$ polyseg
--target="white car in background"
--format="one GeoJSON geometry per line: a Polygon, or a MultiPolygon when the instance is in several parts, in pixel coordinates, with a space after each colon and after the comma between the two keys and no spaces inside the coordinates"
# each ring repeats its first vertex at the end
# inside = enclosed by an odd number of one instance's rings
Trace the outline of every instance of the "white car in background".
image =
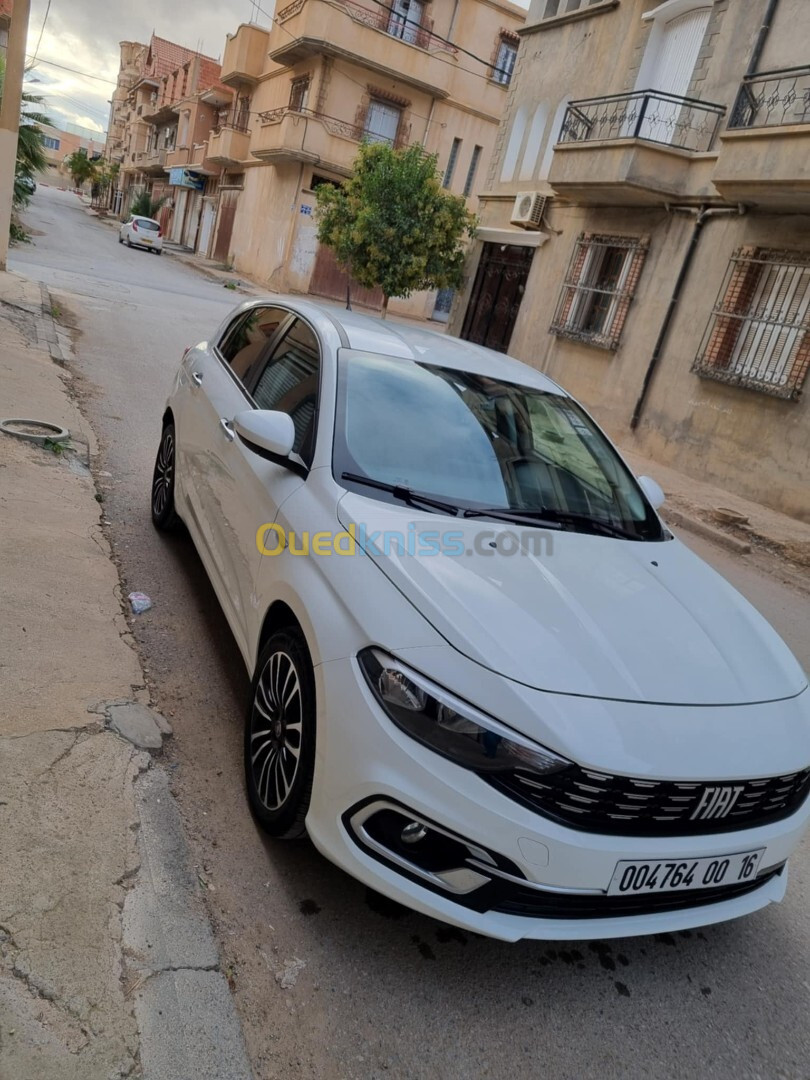
{"type": "Polygon", "coordinates": [[[161,224],[156,220],[141,216],[133,215],[130,220],[123,224],[119,231],[119,243],[132,247],[139,246],[161,255],[163,248],[163,234],[161,224]]]}
{"type": "Polygon", "coordinates": [[[309,835],[319,851],[364,883],[421,913],[504,940],[601,938],[672,931],[735,918],[783,899],[788,862],[810,818],[810,696],[806,676],[779,637],[745,599],[669,532],[655,511],[664,494],[649,478],[636,479],[610,442],[578,404],[545,375],[508,357],[455,339],[292,298],[274,297],[238,307],[208,341],[186,351],[165,410],[151,493],[152,519],[159,530],[186,523],[253,680],[244,736],[246,789],[256,821],[275,838],[309,835]]]}

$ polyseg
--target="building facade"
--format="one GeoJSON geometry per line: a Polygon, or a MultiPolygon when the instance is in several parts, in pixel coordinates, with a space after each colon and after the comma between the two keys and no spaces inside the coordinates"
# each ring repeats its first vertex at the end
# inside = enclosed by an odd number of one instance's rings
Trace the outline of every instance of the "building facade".
{"type": "Polygon", "coordinates": [[[43,126],[43,149],[47,163],[44,171],[38,178],[39,182],[66,190],[73,187],[73,180],[65,162],[75,152],[84,151],[91,160],[98,160],[102,156],[104,148],[104,136],[74,125],[69,125],[63,129],[50,126],[43,126]]]}
{"type": "Polygon", "coordinates": [[[119,191],[113,207],[125,218],[135,198],[144,191],[161,204],[159,216],[165,231],[173,240],[197,250],[205,226],[209,235],[213,224],[210,213],[203,210],[210,205],[221,168],[207,158],[208,135],[218,119],[222,104],[230,101],[231,91],[219,83],[220,67],[218,61],[153,35],[148,47],[130,42],[121,42],[121,65],[116,93],[112,102],[106,156],[120,163],[119,191]]]}
{"type": "Polygon", "coordinates": [[[534,0],[524,27],[506,111],[481,206],[481,229],[469,257],[467,287],[452,309],[451,329],[469,339],[509,352],[549,373],[587,404],[610,433],[631,448],[804,520],[810,520],[810,405],[806,397],[810,341],[810,3],[795,0],[534,0]]]}
{"type": "MultiPolygon", "coordinates": [[[[317,243],[314,188],[323,183],[339,183],[349,175],[360,143],[368,139],[402,146],[416,142],[437,155],[447,190],[468,197],[472,210],[490,162],[526,12],[503,0],[470,0],[466,4],[397,0],[391,5],[362,6],[349,0],[296,0],[278,11],[272,30],[245,23],[226,40],[221,80],[234,90],[233,104],[210,141],[209,156],[223,166],[212,254],[280,291],[309,292],[328,297],[346,298],[346,279],[330,251],[317,243]]],[[[448,297],[431,293],[391,302],[391,312],[447,320],[448,297]]],[[[382,294],[355,286],[353,296],[356,302],[379,308],[382,294]]]]}

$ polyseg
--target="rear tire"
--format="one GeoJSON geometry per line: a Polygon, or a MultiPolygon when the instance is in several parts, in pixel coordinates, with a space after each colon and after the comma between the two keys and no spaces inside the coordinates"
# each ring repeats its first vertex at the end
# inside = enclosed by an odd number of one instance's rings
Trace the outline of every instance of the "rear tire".
{"type": "Polygon", "coordinates": [[[244,742],[244,761],[248,799],[254,817],[263,830],[277,839],[298,839],[306,835],[305,819],[310,805],[314,769],[316,732],[314,675],[312,664],[303,634],[297,627],[291,626],[273,634],[261,651],[252,683],[251,698],[245,721],[244,742]]]}
{"type": "Polygon", "coordinates": [[[118,240],[119,244],[123,244],[124,242],[123,238],[119,235],[119,236],[118,240]]]}
{"type": "Polygon", "coordinates": [[[131,238],[127,235],[126,241],[126,245],[131,249],[133,245],[132,246],[131,238]]]}
{"type": "Polygon", "coordinates": [[[172,531],[178,528],[180,521],[175,509],[174,496],[176,469],[175,428],[171,421],[164,425],[154,467],[151,494],[151,513],[153,525],[160,531],[172,531]]]}

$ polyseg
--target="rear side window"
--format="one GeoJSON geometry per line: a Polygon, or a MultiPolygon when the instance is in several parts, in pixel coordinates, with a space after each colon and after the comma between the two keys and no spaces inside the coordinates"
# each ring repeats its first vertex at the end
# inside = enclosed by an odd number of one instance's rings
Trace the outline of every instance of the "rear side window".
{"type": "Polygon", "coordinates": [[[135,221],[139,230],[145,231],[156,232],[160,230],[159,223],[146,219],[137,218],[135,221]]]}
{"type": "Polygon", "coordinates": [[[256,307],[238,317],[226,332],[219,347],[219,351],[234,372],[243,382],[247,383],[252,371],[265,359],[267,348],[284,321],[290,316],[288,311],[272,307],[256,307]]]}
{"type": "Polygon", "coordinates": [[[274,348],[263,368],[258,371],[251,393],[258,408],[286,412],[294,421],[296,436],[293,449],[309,464],[314,450],[314,423],[318,397],[320,370],[320,352],[316,336],[306,323],[297,318],[274,348]]]}

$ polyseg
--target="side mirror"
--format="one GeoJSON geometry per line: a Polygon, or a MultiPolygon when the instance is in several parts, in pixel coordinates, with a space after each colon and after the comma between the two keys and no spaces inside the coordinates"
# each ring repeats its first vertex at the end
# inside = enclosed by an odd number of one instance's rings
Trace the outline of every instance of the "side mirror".
{"type": "Polygon", "coordinates": [[[287,413],[267,410],[247,410],[236,415],[233,420],[234,430],[241,440],[252,450],[265,456],[270,455],[279,458],[287,458],[292,452],[296,434],[293,420],[287,413]]]}
{"type": "Polygon", "coordinates": [[[657,510],[665,502],[665,493],[658,483],[650,477],[645,475],[637,478],[639,485],[653,508],[657,510]]]}

